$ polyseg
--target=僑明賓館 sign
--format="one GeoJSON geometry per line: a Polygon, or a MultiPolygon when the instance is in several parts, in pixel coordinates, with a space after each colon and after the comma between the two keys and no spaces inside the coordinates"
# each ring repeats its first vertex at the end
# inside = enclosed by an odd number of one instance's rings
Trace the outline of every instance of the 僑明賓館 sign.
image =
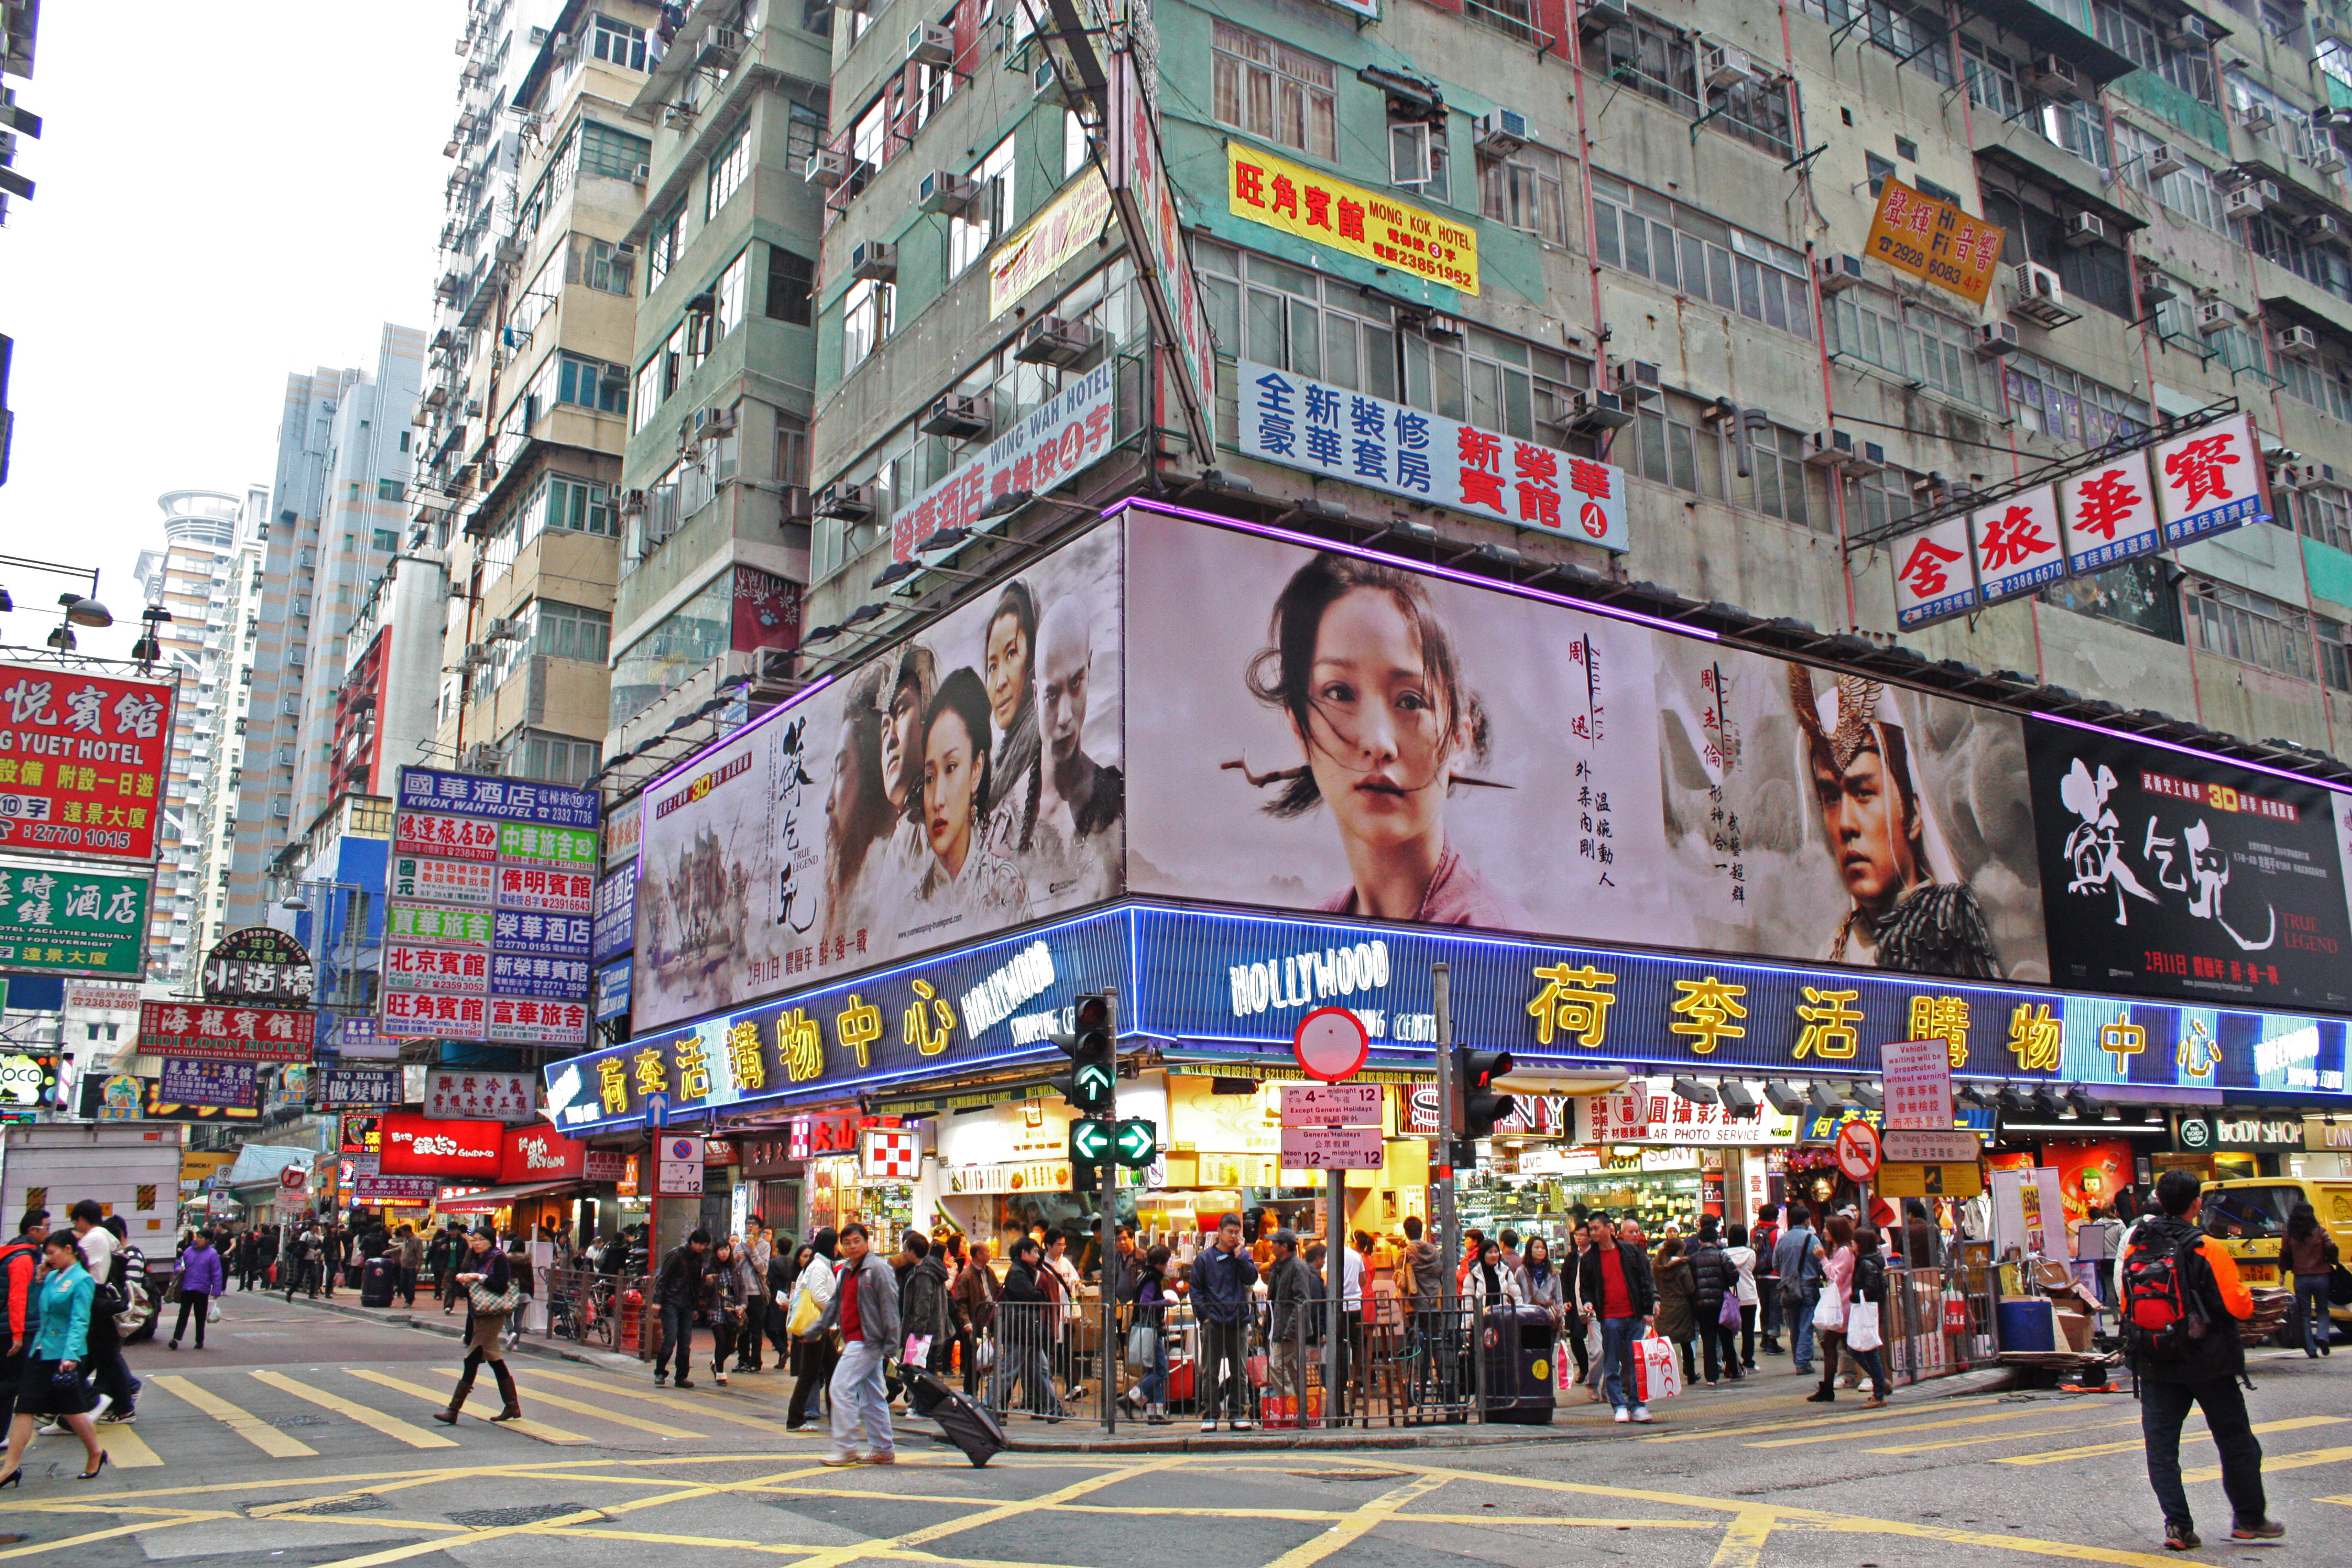
{"type": "Polygon", "coordinates": [[[2092,1084],[2309,1091],[2343,1084],[2347,1025],[2343,1019],[2162,1003],[1905,974],[1643,953],[1403,927],[1121,906],[662,1030],[546,1068],[546,1114],[570,1134],[643,1123],[647,1096],[663,1096],[672,1123],[741,1105],[825,1099],[1028,1061],[1060,1062],[1051,1040],[1079,992],[1121,986],[1121,1034],[1280,1067],[1289,1062],[1297,1022],[1316,1006],[1344,1005],[1365,1022],[1376,1065],[1427,1065],[1435,1037],[1432,964],[1450,964],[1455,1037],[1511,1050],[1527,1068],[1625,1064],[1734,1074],[1874,1074],[1882,1045],[1926,1037],[1946,1040],[1957,1076],[2092,1084]]]}

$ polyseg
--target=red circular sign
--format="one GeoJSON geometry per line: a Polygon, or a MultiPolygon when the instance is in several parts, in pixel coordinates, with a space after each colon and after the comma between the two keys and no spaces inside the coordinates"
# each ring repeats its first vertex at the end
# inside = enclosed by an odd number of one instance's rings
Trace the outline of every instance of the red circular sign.
{"type": "Polygon", "coordinates": [[[299,1163],[288,1165],[280,1170],[279,1180],[281,1187],[289,1192],[302,1190],[307,1186],[310,1173],[307,1167],[299,1163]]]}
{"type": "Polygon", "coordinates": [[[1362,1020],[1349,1009],[1334,1005],[1313,1009],[1301,1019],[1294,1037],[1294,1054],[1302,1071],[1321,1081],[1334,1083],[1348,1079],[1361,1068],[1369,1053],[1369,1036],[1362,1020]]]}
{"type": "Polygon", "coordinates": [[[1580,508],[1580,519],[1582,527],[1591,538],[1601,539],[1606,536],[1609,527],[1607,513],[1599,502],[1587,500],[1580,508]]]}
{"type": "Polygon", "coordinates": [[[1840,1170],[1851,1180],[1859,1183],[1866,1180],[1878,1170],[1881,1160],[1881,1142],[1877,1129],[1866,1121],[1857,1120],[1843,1123],[1837,1133],[1835,1152],[1840,1170]]]}

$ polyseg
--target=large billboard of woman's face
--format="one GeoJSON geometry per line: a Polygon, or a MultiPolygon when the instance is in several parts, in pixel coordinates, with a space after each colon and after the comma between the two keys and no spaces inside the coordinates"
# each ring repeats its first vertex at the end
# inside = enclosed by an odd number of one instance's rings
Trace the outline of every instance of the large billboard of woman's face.
{"type": "Polygon", "coordinates": [[[976,938],[1112,897],[1121,890],[1125,802],[1119,529],[1105,527],[1082,537],[803,700],[768,717],[646,790],[643,803],[633,1016],[640,1031],[976,938]]]}
{"type": "Polygon", "coordinates": [[[1620,620],[1347,555],[1131,512],[1126,643],[1137,692],[1130,724],[1130,890],[1306,910],[1664,947],[1784,956],[1951,975],[2040,981],[2049,976],[2022,736],[2013,716],[1748,654],[1620,620]]]}

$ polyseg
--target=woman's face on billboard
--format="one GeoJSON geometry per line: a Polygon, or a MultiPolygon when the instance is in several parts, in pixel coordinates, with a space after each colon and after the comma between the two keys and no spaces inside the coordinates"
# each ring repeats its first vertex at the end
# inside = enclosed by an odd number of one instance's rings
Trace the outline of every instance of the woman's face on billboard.
{"type": "Polygon", "coordinates": [[[950,876],[959,874],[970,848],[979,770],[975,763],[975,746],[961,717],[950,709],[938,713],[927,736],[923,775],[925,824],[929,846],[950,876]]]}
{"type": "Polygon", "coordinates": [[[999,614],[988,627],[984,651],[984,682],[993,722],[1001,730],[1009,728],[1017,716],[1029,678],[1029,643],[1018,616],[1009,611],[999,614]]]}
{"type": "Polygon", "coordinates": [[[1303,748],[1322,799],[1329,804],[1344,837],[1376,845],[1404,843],[1425,836],[1438,827],[1454,739],[1428,678],[1419,634],[1392,595],[1360,587],[1331,602],[1318,628],[1310,675],[1313,714],[1303,748]]]}

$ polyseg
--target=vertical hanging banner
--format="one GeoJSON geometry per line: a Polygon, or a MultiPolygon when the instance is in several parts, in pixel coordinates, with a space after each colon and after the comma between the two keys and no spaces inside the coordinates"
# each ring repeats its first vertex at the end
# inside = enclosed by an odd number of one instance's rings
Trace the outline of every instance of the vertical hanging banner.
{"type": "Polygon", "coordinates": [[[2156,500],[2146,451],[2137,450],[2058,482],[2059,507],[2064,521],[2068,572],[2084,574],[2158,549],[2160,538],[2156,500]]]}
{"type": "Polygon", "coordinates": [[[1973,568],[1970,520],[1964,515],[1946,519],[1925,531],[1893,542],[1894,585],[1899,626],[1906,630],[1976,609],[1980,602],[1973,568]]]}
{"type": "Polygon", "coordinates": [[[404,766],[394,827],[393,883],[387,901],[378,1032],[390,1038],[432,1037],[508,1043],[581,1045],[586,1037],[594,885],[602,851],[599,797],[593,791],[404,766]]]}
{"type": "Polygon", "coordinates": [[[48,666],[0,663],[0,848],[13,853],[93,858],[119,863],[153,861],[169,760],[174,686],[169,682],[110,678],[48,666]]]}
{"type": "Polygon", "coordinates": [[[2055,485],[2038,487],[1971,514],[1970,524],[1978,582],[1983,604],[1990,605],[2031,593],[2066,574],[2055,485]]]}
{"type": "Polygon", "coordinates": [[[2171,547],[2271,518],[2267,477],[2259,434],[2251,415],[2242,414],[2158,444],[2151,453],[2165,546],[2171,547]]]}
{"type": "Polygon", "coordinates": [[[1109,74],[1108,132],[1112,190],[1159,339],[1171,352],[1178,395],[1197,454],[1205,461],[1216,451],[1209,414],[1214,392],[1214,355],[1202,300],[1160,154],[1156,115],[1139,78],[1132,50],[1115,55],[1109,74]]]}

